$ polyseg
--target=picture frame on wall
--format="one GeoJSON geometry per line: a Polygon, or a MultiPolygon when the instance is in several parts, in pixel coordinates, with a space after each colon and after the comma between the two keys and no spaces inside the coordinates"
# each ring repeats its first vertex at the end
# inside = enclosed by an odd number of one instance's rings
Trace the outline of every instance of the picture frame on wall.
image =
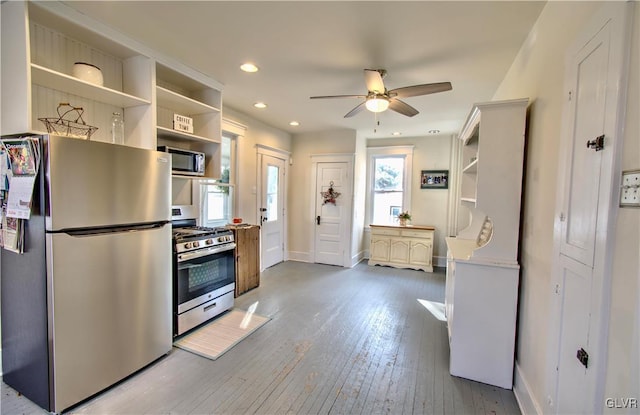
{"type": "Polygon", "coordinates": [[[421,170],[420,187],[422,189],[448,189],[448,170],[421,170]]]}

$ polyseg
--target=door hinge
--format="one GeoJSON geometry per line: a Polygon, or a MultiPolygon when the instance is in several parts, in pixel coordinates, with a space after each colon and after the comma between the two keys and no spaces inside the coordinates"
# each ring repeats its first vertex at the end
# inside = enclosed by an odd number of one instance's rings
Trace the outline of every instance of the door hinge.
{"type": "Polygon", "coordinates": [[[555,286],[555,293],[558,294],[559,294],[560,290],[560,286],[561,285],[557,284],[555,286]]]}
{"type": "Polygon", "coordinates": [[[568,100],[571,101],[572,99],[572,91],[568,91],[568,100]]]}
{"type": "Polygon", "coordinates": [[[592,140],[588,140],[586,144],[587,148],[590,148],[596,150],[594,151],[599,151],[603,149],[604,147],[604,141],[605,135],[601,135],[592,140]]]}
{"type": "Polygon", "coordinates": [[[577,358],[582,364],[585,368],[589,368],[588,367],[589,354],[582,348],[581,347],[578,351],[577,349],[577,354],[576,356],[577,358]]]}

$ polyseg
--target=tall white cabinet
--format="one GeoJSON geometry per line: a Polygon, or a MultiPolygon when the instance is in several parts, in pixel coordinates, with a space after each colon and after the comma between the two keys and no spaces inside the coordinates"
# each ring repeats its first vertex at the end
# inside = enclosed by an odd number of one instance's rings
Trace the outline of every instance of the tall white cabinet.
{"type": "Polygon", "coordinates": [[[56,116],[56,108],[60,102],[67,102],[84,109],[83,119],[88,124],[99,128],[90,139],[110,142],[110,120],[113,112],[123,113],[125,123],[125,145],[155,150],[158,144],[201,151],[206,153],[206,178],[220,177],[221,112],[222,88],[218,82],[146,47],[114,30],[93,21],[60,2],[26,2],[18,1],[2,3],[1,70],[2,99],[0,131],[1,135],[46,132],[45,125],[37,119],[56,116]],[[101,86],[78,79],[72,75],[74,62],[86,62],[100,67],[105,83],[101,86]],[[194,135],[172,130],[173,113],[193,118],[194,135]]]}
{"type": "Polygon", "coordinates": [[[512,389],[519,274],[518,252],[519,240],[521,193],[528,98],[475,104],[459,136],[462,143],[459,204],[470,213],[469,226],[459,231],[455,238],[446,238],[448,252],[445,303],[450,345],[450,374],[509,389],[512,389]]]}

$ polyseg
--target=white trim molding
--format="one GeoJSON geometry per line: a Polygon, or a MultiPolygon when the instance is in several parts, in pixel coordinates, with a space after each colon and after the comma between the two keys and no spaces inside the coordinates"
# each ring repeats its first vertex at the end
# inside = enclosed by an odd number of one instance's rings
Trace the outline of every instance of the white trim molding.
{"type": "Polygon", "coordinates": [[[222,121],[222,130],[238,136],[244,136],[248,128],[247,126],[237,122],[229,119],[223,118],[222,121]]]}
{"type": "Polygon", "coordinates": [[[273,147],[260,144],[256,144],[255,146],[258,154],[265,154],[277,158],[287,161],[290,158],[291,152],[273,147]]]}
{"type": "Polygon", "coordinates": [[[535,398],[528,383],[525,378],[523,373],[517,361],[515,363],[513,391],[522,415],[531,415],[533,414],[544,415],[541,407],[535,398]]]}

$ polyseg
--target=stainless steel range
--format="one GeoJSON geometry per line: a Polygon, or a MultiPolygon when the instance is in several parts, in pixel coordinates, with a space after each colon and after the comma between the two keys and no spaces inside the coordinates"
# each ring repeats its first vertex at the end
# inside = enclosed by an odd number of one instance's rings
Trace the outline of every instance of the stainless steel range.
{"type": "Polygon", "coordinates": [[[235,276],[235,265],[234,254],[235,244],[233,232],[225,228],[210,228],[196,226],[196,219],[177,219],[172,221],[173,226],[174,264],[174,336],[178,336],[207,321],[234,306],[235,276]]]}

